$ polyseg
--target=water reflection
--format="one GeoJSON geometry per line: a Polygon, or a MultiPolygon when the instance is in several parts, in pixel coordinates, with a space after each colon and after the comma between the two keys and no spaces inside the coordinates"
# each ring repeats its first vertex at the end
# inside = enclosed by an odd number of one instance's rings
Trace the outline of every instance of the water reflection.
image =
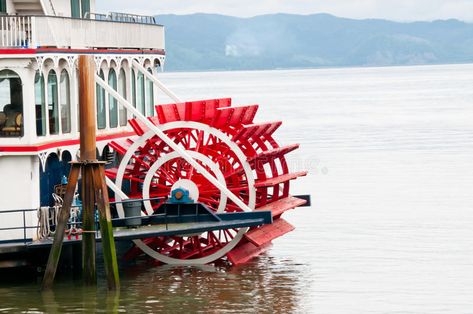
{"type": "Polygon", "coordinates": [[[108,292],[105,285],[101,283],[96,287],[83,287],[80,281],[61,279],[56,285],[54,291],[39,293],[39,281],[7,288],[0,288],[0,312],[42,312],[53,313],[66,312],[70,313],[79,312],[117,313],[126,312],[144,312],[153,313],[157,312],[176,313],[198,312],[215,313],[224,311],[242,313],[266,312],[277,313],[293,312],[300,308],[299,302],[301,289],[302,267],[288,260],[282,261],[265,253],[250,263],[240,267],[213,266],[191,267],[172,267],[168,266],[154,267],[139,265],[122,270],[122,287],[120,292],[108,292]]]}
{"type": "Polygon", "coordinates": [[[298,279],[301,274],[296,270],[267,255],[264,255],[245,266],[232,268],[207,266],[201,267],[159,267],[136,273],[132,270],[125,275],[130,284],[127,297],[122,297],[122,302],[128,303],[133,302],[140,304],[146,309],[159,310],[166,312],[172,312],[178,309],[185,312],[201,311],[210,313],[223,311],[246,312],[262,311],[267,312],[291,312],[297,308],[298,279]]]}

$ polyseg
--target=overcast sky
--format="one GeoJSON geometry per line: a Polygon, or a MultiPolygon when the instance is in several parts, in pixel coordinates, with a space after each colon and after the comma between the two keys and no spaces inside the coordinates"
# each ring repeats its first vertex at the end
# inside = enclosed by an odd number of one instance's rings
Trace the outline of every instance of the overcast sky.
{"type": "Polygon", "coordinates": [[[453,18],[473,22],[473,0],[132,0],[97,0],[97,12],[107,12],[114,11],[152,15],[169,13],[178,14],[187,14],[199,12],[214,13],[245,17],[278,12],[302,14],[321,13],[328,13],[342,17],[357,18],[381,18],[399,21],[428,20],[453,18]]]}

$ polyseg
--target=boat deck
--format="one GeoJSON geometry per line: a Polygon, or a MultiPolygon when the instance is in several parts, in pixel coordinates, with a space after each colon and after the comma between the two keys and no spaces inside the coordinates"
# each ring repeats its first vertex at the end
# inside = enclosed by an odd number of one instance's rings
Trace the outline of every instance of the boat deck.
{"type": "MultiPolygon", "coordinates": [[[[151,216],[141,217],[141,225],[130,227],[126,226],[127,220],[135,219],[138,217],[133,217],[114,219],[114,239],[117,241],[122,241],[162,236],[168,236],[200,234],[209,231],[251,227],[272,223],[272,215],[271,211],[240,212],[230,213],[213,213],[206,208],[199,205],[197,212],[194,205],[187,211],[185,206],[172,206],[168,205],[165,214],[158,214],[151,216]]],[[[20,242],[0,243],[0,254],[21,252],[31,249],[50,247],[53,242],[53,238],[49,237],[44,239],[35,241],[29,240],[20,242]]],[[[66,237],[63,242],[63,245],[70,245],[78,243],[82,240],[82,236],[78,234],[66,237]]],[[[96,241],[100,243],[101,239],[100,232],[96,231],[96,241]]]]}

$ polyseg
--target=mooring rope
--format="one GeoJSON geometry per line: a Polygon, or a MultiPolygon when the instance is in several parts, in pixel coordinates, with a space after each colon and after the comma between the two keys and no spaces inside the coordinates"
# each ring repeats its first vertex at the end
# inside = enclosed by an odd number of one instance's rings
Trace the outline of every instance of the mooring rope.
{"type": "MultiPolygon", "coordinates": [[[[57,194],[53,193],[52,196],[54,200],[55,204],[53,207],[41,206],[37,211],[38,220],[37,233],[38,239],[43,239],[49,237],[54,236],[55,232],[55,226],[57,226],[58,221],[59,213],[63,205],[63,199],[57,194]]],[[[65,230],[65,235],[70,239],[73,235],[77,238],[80,234],[85,232],[79,227],[78,227],[81,221],[81,207],[72,207],[70,211],[70,218],[68,223],[71,227],[65,230]]],[[[77,202],[78,194],[74,194],[74,201],[77,202]]]]}
{"type": "Polygon", "coordinates": [[[37,235],[38,239],[43,239],[49,237],[50,233],[51,233],[50,218],[50,207],[40,207],[37,212],[38,218],[38,222],[37,235]]]}
{"type": "Polygon", "coordinates": [[[52,226],[56,226],[58,222],[58,218],[59,212],[63,205],[63,201],[61,197],[54,193],[52,194],[55,204],[53,207],[45,206],[40,207],[37,212],[38,219],[37,234],[38,239],[44,239],[53,236],[56,230],[52,230],[52,226]]]}

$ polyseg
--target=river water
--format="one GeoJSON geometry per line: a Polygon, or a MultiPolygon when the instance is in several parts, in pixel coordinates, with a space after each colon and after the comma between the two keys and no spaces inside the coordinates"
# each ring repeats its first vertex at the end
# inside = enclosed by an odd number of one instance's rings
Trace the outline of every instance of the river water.
{"type": "Polygon", "coordinates": [[[299,208],[285,214],[285,218],[296,226],[296,230],[277,240],[268,251],[247,265],[230,268],[222,266],[188,267],[183,268],[134,266],[121,270],[122,288],[119,294],[107,293],[102,280],[96,289],[82,288],[80,282],[65,278],[60,279],[53,293],[41,294],[35,281],[0,283],[0,312],[156,312],[179,313],[195,312],[272,313],[473,313],[473,65],[434,66],[246,72],[164,73],[160,78],[177,94],[186,99],[232,97],[235,104],[260,103],[257,121],[284,120],[276,136],[281,144],[300,143],[302,148],[290,155],[290,167],[295,170],[308,169],[311,174],[293,184],[293,194],[312,194],[312,207],[299,208]]]}

